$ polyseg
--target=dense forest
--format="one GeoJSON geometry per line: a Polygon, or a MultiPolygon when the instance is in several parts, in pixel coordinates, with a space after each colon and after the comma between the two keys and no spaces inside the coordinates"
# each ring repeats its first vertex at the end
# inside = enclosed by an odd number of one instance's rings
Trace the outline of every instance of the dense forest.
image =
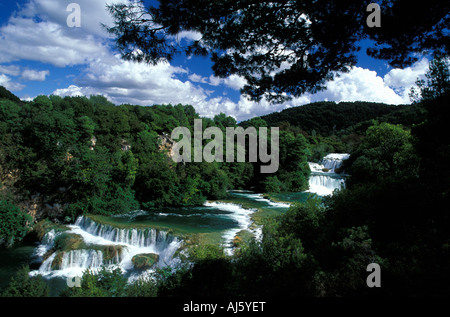
{"type": "MultiPolygon", "coordinates": [[[[412,106],[427,117],[421,124],[412,126],[396,124],[402,115],[393,116],[395,124],[373,121],[366,133],[350,143],[354,150],[347,167],[351,175],[347,189],[322,202],[315,199],[294,206],[282,217],[269,220],[264,227],[263,239],[241,248],[232,259],[223,255],[221,248],[209,246],[195,261],[195,265],[173,272],[159,270],[156,280],[129,285],[119,271],[103,271],[97,276],[86,271],[81,288],[68,289],[61,296],[180,296],[187,294],[201,296],[290,296],[439,295],[448,294],[449,260],[448,212],[440,206],[448,205],[448,138],[442,122],[448,112],[449,94],[412,106]],[[383,266],[383,288],[371,290],[365,286],[366,273],[362,268],[373,261],[383,266]]],[[[192,120],[198,117],[190,106],[156,106],[147,108],[127,105],[113,106],[101,97],[80,98],[38,97],[31,103],[19,102],[2,92],[1,111],[2,150],[1,231],[3,243],[13,243],[28,234],[33,220],[23,201],[38,196],[47,204],[62,203],[61,212],[38,215],[68,222],[79,213],[121,213],[140,206],[147,208],[164,205],[200,204],[207,198],[220,198],[231,188],[252,186],[259,177],[250,163],[196,163],[175,166],[161,147],[162,126],[192,125],[192,120]],[[92,145],[93,135],[97,141],[92,145]]],[[[350,146],[346,134],[308,134],[299,126],[286,126],[282,132],[281,153],[294,151],[298,144],[296,168],[311,157],[311,150],[318,146],[325,148],[350,146]]],[[[49,295],[37,277],[29,278],[25,268],[17,273],[4,296],[19,296],[28,290],[32,295],[49,295]]],[[[221,120],[235,121],[222,115],[206,122],[220,127],[221,120]]],[[[282,174],[289,175],[289,170],[281,169],[277,183],[289,181],[282,174]]]]}
{"type": "MultiPolygon", "coordinates": [[[[5,89],[0,88],[0,177],[0,231],[2,244],[11,245],[28,235],[35,222],[43,218],[69,223],[79,214],[118,214],[139,208],[149,209],[164,206],[200,205],[206,200],[224,197],[230,188],[252,188],[263,192],[300,191],[307,189],[309,170],[307,162],[317,160],[325,153],[348,151],[351,155],[344,168],[350,175],[346,188],[329,197],[308,199],[305,203],[296,203],[283,215],[266,219],[261,240],[241,245],[232,257],[225,255],[219,246],[208,245],[191,257],[192,263],[176,270],[159,269],[154,279],[129,284],[119,271],[102,270],[97,276],[86,270],[80,288],[66,289],[60,296],[379,296],[450,295],[450,218],[448,212],[450,184],[450,135],[446,126],[450,102],[448,64],[440,64],[446,79],[439,93],[432,81],[422,87],[421,99],[409,106],[395,106],[367,103],[316,103],[278,113],[240,123],[243,127],[280,125],[280,169],[273,175],[261,175],[257,163],[174,163],[168,155],[171,142],[166,135],[177,126],[192,128],[194,119],[200,118],[192,106],[157,105],[150,107],[127,105],[114,106],[102,96],[78,97],[37,96],[32,102],[23,102],[5,89]],[[382,268],[382,288],[367,288],[367,263],[378,263],[382,268]]],[[[29,277],[25,267],[13,277],[3,296],[47,296],[49,291],[38,277],[29,277]]],[[[216,126],[222,129],[238,125],[233,118],[221,114],[211,119],[203,118],[203,127],[216,126]]]]}
{"type": "MultiPolygon", "coordinates": [[[[175,141],[170,138],[171,131],[177,127],[187,127],[192,133],[194,120],[199,118],[193,107],[180,105],[157,105],[150,107],[126,105],[115,106],[101,96],[79,97],[38,96],[31,102],[23,102],[4,88],[0,86],[0,163],[2,218],[1,242],[8,245],[23,237],[26,230],[22,230],[30,215],[35,222],[47,218],[67,224],[83,213],[109,215],[123,213],[141,208],[149,209],[167,206],[200,206],[208,199],[219,199],[225,197],[228,189],[250,188],[265,191],[299,191],[307,189],[309,172],[307,162],[308,146],[304,135],[284,131],[280,132],[280,167],[275,174],[259,174],[259,162],[225,162],[175,163],[169,155],[175,141]]],[[[220,114],[211,119],[203,118],[203,129],[213,126],[218,127],[225,133],[225,127],[237,127],[236,119],[220,114]]],[[[268,125],[263,121],[259,121],[257,128],[268,125]]]]}

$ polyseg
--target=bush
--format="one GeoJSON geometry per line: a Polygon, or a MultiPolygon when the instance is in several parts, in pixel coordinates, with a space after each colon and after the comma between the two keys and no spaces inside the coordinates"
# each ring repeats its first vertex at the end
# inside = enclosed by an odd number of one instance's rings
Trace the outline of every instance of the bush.
{"type": "Polygon", "coordinates": [[[50,293],[48,286],[40,275],[29,277],[29,267],[24,266],[12,277],[8,286],[5,290],[2,295],[4,297],[48,297],[50,293]]]}
{"type": "Polygon", "coordinates": [[[21,241],[29,231],[29,225],[31,224],[32,220],[31,216],[26,213],[20,208],[16,205],[8,201],[2,200],[4,201],[0,201],[0,245],[5,244],[3,245],[12,246],[16,242],[21,241]]]}

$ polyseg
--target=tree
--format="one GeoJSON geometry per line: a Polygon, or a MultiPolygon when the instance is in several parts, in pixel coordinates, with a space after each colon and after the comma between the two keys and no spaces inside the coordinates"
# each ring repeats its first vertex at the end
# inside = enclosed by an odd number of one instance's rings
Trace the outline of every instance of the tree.
{"type": "Polygon", "coordinates": [[[410,93],[410,97],[411,101],[415,102],[419,102],[423,100],[430,100],[442,95],[446,92],[450,90],[450,58],[447,56],[439,56],[432,60],[429,65],[429,71],[425,74],[426,80],[421,79],[417,79],[416,84],[418,88],[412,87],[410,93]]]}
{"type": "Polygon", "coordinates": [[[3,199],[0,203],[0,245],[4,244],[11,247],[14,243],[23,239],[30,229],[29,226],[32,221],[31,215],[29,215],[14,204],[3,199]]]}
{"type": "Polygon", "coordinates": [[[350,179],[350,183],[365,182],[382,182],[388,179],[397,180],[409,179],[412,180],[417,179],[420,160],[414,148],[411,133],[399,125],[394,125],[386,123],[371,126],[367,131],[366,137],[355,154],[356,159],[351,158],[350,174],[352,175],[350,179]]]}
{"type": "Polygon", "coordinates": [[[429,53],[436,56],[443,53],[450,53],[450,47],[448,27],[450,23],[450,3],[438,0],[431,0],[419,5],[407,0],[385,0],[376,2],[381,6],[382,15],[381,19],[382,26],[378,28],[366,28],[365,30],[371,40],[375,41],[375,46],[369,48],[367,52],[370,56],[381,59],[388,60],[391,66],[401,68],[410,65],[418,60],[419,56],[429,53]]]}
{"type": "Polygon", "coordinates": [[[29,274],[30,270],[27,266],[23,266],[22,268],[18,270],[12,278],[9,284],[1,296],[6,297],[48,297],[50,294],[50,290],[48,286],[40,275],[30,277],[29,274]]]}
{"type": "Polygon", "coordinates": [[[12,93],[3,86],[0,86],[0,99],[4,99],[13,101],[20,104],[23,102],[19,98],[12,93]]]}
{"type": "Polygon", "coordinates": [[[109,270],[104,267],[97,273],[86,270],[83,274],[81,282],[81,287],[68,288],[62,291],[61,296],[66,297],[123,297],[127,296],[127,278],[124,276],[119,268],[113,270],[109,270]]]}
{"type": "Polygon", "coordinates": [[[375,46],[367,51],[370,55],[390,61],[391,65],[405,66],[416,60],[415,54],[424,50],[437,51],[449,51],[447,27],[449,23],[449,3],[436,0],[428,1],[426,8],[412,4],[406,0],[385,0],[380,2],[386,27],[370,28],[365,24],[367,1],[336,1],[328,0],[306,1],[295,0],[273,1],[235,0],[159,0],[159,5],[146,9],[141,1],[128,5],[120,4],[108,6],[115,25],[106,28],[116,39],[117,47],[125,59],[155,64],[163,60],[170,60],[180,52],[199,55],[211,55],[215,75],[224,78],[234,74],[245,78],[247,83],[241,92],[253,100],[265,99],[278,102],[307,93],[314,93],[325,88],[326,82],[333,79],[337,72],[346,72],[357,63],[356,53],[360,50],[359,41],[368,37],[375,41],[375,46]],[[194,32],[200,38],[187,43],[173,39],[183,31],[194,32]],[[381,49],[377,44],[383,44],[381,49]]]}

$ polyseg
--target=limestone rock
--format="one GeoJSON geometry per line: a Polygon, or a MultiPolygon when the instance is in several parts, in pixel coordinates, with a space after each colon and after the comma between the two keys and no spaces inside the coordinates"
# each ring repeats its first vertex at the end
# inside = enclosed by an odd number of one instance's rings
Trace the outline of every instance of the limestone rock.
{"type": "Polygon", "coordinates": [[[136,269],[148,269],[152,267],[157,263],[159,259],[159,255],[157,254],[152,253],[149,253],[145,254],[138,254],[134,256],[133,255],[132,262],[133,264],[136,269]]]}

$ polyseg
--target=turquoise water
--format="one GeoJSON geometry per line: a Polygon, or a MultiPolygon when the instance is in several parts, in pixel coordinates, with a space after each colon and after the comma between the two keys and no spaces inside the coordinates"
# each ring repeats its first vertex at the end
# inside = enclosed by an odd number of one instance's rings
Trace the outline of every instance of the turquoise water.
{"type": "MultiPolygon", "coordinates": [[[[288,209],[289,204],[276,202],[266,199],[260,194],[248,191],[230,191],[228,197],[222,200],[208,202],[202,207],[166,208],[150,211],[134,211],[123,215],[110,217],[98,216],[93,217],[95,221],[99,221],[119,227],[136,228],[158,228],[164,230],[170,230],[175,234],[181,236],[192,234],[198,234],[206,237],[202,241],[208,243],[216,243],[221,240],[230,244],[235,235],[241,231],[246,230],[256,235],[260,226],[262,218],[283,213],[288,209]]],[[[24,245],[8,249],[0,250],[0,288],[7,286],[12,275],[23,265],[31,265],[35,271],[40,265],[33,262],[36,245],[24,245]]],[[[311,194],[303,193],[285,193],[272,196],[277,200],[286,202],[305,201],[311,194]]],[[[52,295],[56,296],[65,285],[65,278],[59,277],[46,280],[51,285],[52,295]]]]}
{"type": "Polygon", "coordinates": [[[201,206],[197,207],[167,208],[149,211],[141,211],[131,212],[127,214],[118,216],[103,218],[110,222],[119,225],[133,227],[133,225],[143,226],[164,228],[176,230],[181,233],[185,233],[200,232],[198,233],[219,231],[227,229],[237,225],[237,221],[228,216],[233,212],[209,206],[201,206]]]}
{"type": "MultiPolygon", "coordinates": [[[[287,204],[274,202],[264,198],[260,194],[249,191],[229,191],[227,198],[212,202],[207,202],[204,206],[194,207],[170,208],[163,208],[150,211],[135,211],[122,215],[107,217],[95,217],[96,220],[118,226],[133,227],[155,227],[165,229],[171,229],[176,233],[184,234],[195,233],[208,233],[221,232],[241,226],[248,222],[253,222],[252,215],[266,214],[279,214],[285,212],[289,206],[287,204]],[[248,216],[246,220],[244,216],[248,216]]],[[[287,202],[304,201],[311,194],[305,193],[278,194],[276,198],[287,202]]]]}

